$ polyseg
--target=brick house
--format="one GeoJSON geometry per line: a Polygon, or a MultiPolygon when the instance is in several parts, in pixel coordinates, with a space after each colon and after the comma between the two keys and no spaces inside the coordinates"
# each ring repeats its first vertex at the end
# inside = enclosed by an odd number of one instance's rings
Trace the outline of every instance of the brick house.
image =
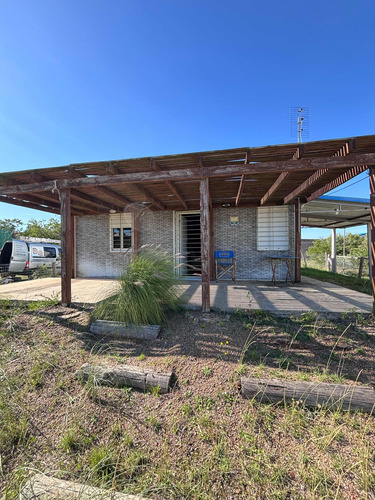
{"type": "MultiPolygon", "coordinates": [[[[271,279],[270,256],[288,256],[294,258],[293,277],[295,281],[300,281],[301,229],[301,205],[317,198],[368,169],[370,173],[371,212],[375,190],[375,135],[352,138],[248,148],[242,148],[164,156],[75,164],[59,167],[6,173],[0,175],[0,201],[62,215],[62,304],[71,303],[71,277],[115,277],[120,273],[133,253],[146,243],[160,245],[173,255],[184,256],[178,271],[182,278],[200,278],[202,285],[202,309],[207,312],[210,308],[210,281],[213,277],[214,250],[233,250],[237,259],[239,279],[271,279]]],[[[279,279],[286,275],[281,265],[277,270],[279,279]]],[[[375,230],[372,224],[372,248],[374,248],[375,230]]]]}

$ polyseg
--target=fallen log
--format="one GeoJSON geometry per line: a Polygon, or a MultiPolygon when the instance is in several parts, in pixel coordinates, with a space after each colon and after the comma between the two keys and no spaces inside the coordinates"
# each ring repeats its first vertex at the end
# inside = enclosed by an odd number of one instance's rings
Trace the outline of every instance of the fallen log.
{"type": "Polygon", "coordinates": [[[19,496],[19,500],[35,500],[33,499],[44,500],[118,500],[142,500],[143,497],[110,491],[84,485],[79,483],[68,481],[46,476],[42,474],[38,474],[29,480],[22,489],[19,496]]]}
{"type": "Polygon", "coordinates": [[[160,333],[161,327],[160,325],[134,325],[121,322],[102,320],[97,320],[90,325],[90,332],[96,334],[104,335],[120,339],[134,339],[147,340],[156,339],[160,333]]]}
{"type": "Polygon", "coordinates": [[[302,402],[307,406],[313,407],[338,408],[344,410],[361,410],[368,413],[375,413],[375,391],[373,387],[367,387],[351,385],[335,384],[316,382],[309,382],[291,381],[272,379],[253,378],[241,377],[241,393],[244,398],[254,398],[258,401],[267,402],[272,402],[289,401],[293,400],[302,402]]]}
{"type": "Polygon", "coordinates": [[[122,365],[121,367],[109,366],[100,366],[85,364],[74,374],[76,378],[82,381],[86,381],[91,378],[96,384],[114,387],[124,387],[124,386],[136,388],[145,391],[155,387],[159,387],[162,394],[168,393],[170,387],[173,379],[173,372],[165,373],[157,373],[150,370],[127,365],[122,365]]]}

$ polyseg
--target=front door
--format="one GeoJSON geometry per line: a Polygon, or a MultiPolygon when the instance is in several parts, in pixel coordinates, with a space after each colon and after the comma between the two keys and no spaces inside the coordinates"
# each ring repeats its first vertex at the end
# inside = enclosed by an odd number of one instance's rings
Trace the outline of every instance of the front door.
{"type": "Polygon", "coordinates": [[[178,272],[181,277],[199,277],[201,274],[201,247],[200,224],[200,211],[190,211],[188,212],[176,212],[175,231],[175,241],[176,259],[178,272]]]}

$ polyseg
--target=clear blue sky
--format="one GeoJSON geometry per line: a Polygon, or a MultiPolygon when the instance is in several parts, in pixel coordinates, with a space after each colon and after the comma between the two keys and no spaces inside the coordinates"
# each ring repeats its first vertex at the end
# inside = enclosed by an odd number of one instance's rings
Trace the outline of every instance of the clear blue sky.
{"type": "MultiPolygon", "coordinates": [[[[0,39],[0,172],[62,165],[70,163],[237,147],[295,142],[290,133],[290,106],[307,106],[310,110],[310,140],[374,134],[375,100],[375,37],[374,32],[375,2],[371,1],[267,1],[263,2],[206,0],[84,0],[74,1],[20,0],[16,2],[1,1],[0,39]]],[[[0,217],[49,218],[48,214],[0,204],[0,217]]],[[[339,192],[344,196],[368,197],[368,182],[365,180],[339,192]]]]}

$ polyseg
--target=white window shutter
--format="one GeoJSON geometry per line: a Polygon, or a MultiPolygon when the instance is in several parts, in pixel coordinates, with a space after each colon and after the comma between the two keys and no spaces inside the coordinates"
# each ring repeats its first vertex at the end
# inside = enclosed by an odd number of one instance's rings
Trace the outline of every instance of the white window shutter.
{"type": "Polygon", "coordinates": [[[257,211],[257,249],[260,251],[275,250],[284,251],[289,249],[289,207],[285,206],[272,206],[268,207],[259,207],[257,211]]]}

